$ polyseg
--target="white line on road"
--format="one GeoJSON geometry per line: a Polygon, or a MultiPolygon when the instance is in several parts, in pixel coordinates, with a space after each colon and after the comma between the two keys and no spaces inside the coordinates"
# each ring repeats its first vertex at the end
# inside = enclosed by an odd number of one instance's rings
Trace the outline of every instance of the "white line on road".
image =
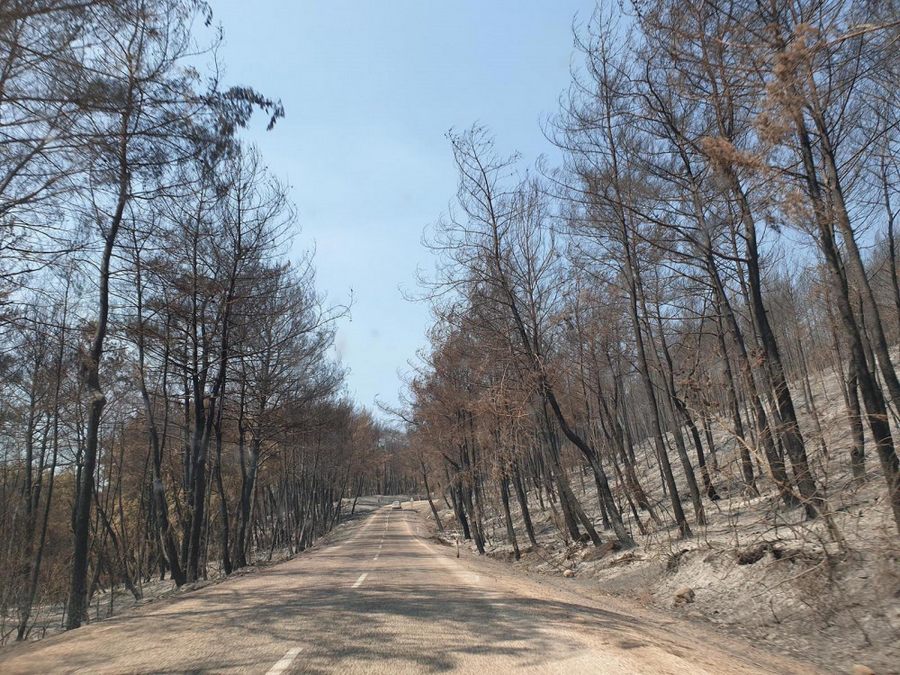
{"type": "Polygon", "coordinates": [[[377,561],[379,557],[380,554],[376,554],[373,559],[373,561],[377,561]]]}
{"type": "Polygon", "coordinates": [[[360,575],[360,576],[352,586],[353,589],[357,588],[362,585],[362,584],[365,580],[368,574],[369,573],[364,573],[360,575]]]}
{"type": "Polygon", "coordinates": [[[303,648],[301,647],[295,647],[288,650],[284,656],[284,657],[274,664],[274,666],[267,671],[266,675],[280,675],[286,671],[292,664],[303,648]]]}

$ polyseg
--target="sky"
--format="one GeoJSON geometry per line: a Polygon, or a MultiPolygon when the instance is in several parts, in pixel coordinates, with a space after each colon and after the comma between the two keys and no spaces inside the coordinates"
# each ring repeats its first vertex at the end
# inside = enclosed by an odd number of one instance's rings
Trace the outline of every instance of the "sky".
{"type": "Polygon", "coordinates": [[[318,285],[332,304],[352,303],[351,316],[339,322],[335,350],[347,369],[347,393],[361,404],[372,408],[377,400],[395,405],[410,361],[425,346],[430,317],[427,305],[406,300],[403,291],[416,292],[416,269],[432,267],[429,251],[421,244],[423,230],[445,213],[456,192],[456,177],[446,131],[482,124],[495,134],[499,151],[519,151],[526,163],[554,151],[542,132],[542,122],[557,111],[559,97],[569,84],[574,55],[572,25],[588,21],[596,0],[211,0],[215,19],[224,28],[225,44],[221,54],[228,84],[246,84],[285,104],[286,117],[267,133],[262,115],[245,136],[259,147],[268,168],[291,187],[301,229],[293,253],[314,249],[318,285]]]}

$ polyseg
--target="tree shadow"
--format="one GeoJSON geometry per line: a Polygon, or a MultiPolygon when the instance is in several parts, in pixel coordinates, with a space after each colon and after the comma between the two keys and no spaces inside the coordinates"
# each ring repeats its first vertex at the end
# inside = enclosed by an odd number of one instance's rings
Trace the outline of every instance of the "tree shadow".
{"type": "MultiPolygon", "coordinates": [[[[342,671],[344,663],[360,671],[384,668],[388,664],[404,672],[443,672],[472,666],[474,657],[487,656],[503,669],[548,667],[588,648],[579,635],[591,634],[591,642],[641,648],[641,624],[629,616],[579,603],[529,597],[463,581],[458,574],[479,572],[437,555],[422,555],[415,540],[404,532],[386,532],[374,525],[356,540],[352,549],[322,548],[294,564],[279,565],[243,579],[205,588],[149,611],[120,616],[4,655],[16,660],[11,672],[55,670],[185,672],[219,671],[236,669],[263,672],[292,647],[303,648],[292,669],[312,673],[342,671]],[[383,535],[384,543],[377,566],[370,565],[371,557],[383,535]],[[359,589],[350,586],[367,569],[369,577],[359,589]]],[[[0,671],[9,672],[0,659],[0,671]]]]}

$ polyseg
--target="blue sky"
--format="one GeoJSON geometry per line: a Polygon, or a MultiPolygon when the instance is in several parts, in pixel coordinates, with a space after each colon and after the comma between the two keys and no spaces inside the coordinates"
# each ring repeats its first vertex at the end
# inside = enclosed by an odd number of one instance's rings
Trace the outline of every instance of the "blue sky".
{"type": "Polygon", "coordinates": [[[295,244],[298,250],[315,247],[318,284],[333,303],[346,302],[353,292],[352,318],[340,322],[336,349],[349,370],[348,391],[359,403],[372,407],[376,398],[394,404],[408,363],[423,346],[430,317],[426,306],[405,301],[401,289],[415,290],[416,267],[430,267],[429,253],[421,245],[422,230],[445,212],[457,186],[445,131],[479,122],[494,131],[500,149],[521,152],[528,163],[553,151],[541,132],[541,122],[556,111],[559,96],[568,86],[573,55],[572,22],[588,20],[595,0],[298,0],[212,0],[215,18],[224,28],[226,43],[222,53],[228,83],[248,84],[285,104],[286,115],[271,132],[262,131],[262,123],[249,132],[272,172],[290,184],[302,230],[295,244]]]}

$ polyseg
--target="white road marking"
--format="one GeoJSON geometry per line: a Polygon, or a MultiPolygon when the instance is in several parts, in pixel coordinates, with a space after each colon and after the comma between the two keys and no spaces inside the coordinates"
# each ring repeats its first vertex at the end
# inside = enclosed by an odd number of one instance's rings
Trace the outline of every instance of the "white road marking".
{"type": "Polygon", "coordinates": [[[360,576],[352,586],[353,589],[357,588],[362,585],[368,575],[368,573],[364,573],[360,575],[360,576]]]}
{"type": "Polygon", "coordinates": [[[266,675],[280,675],[286,671],[291,666],[293,662],[303,649],[302,647],[295,647],[288,650],[284,656],[267,671],[266,675]]]}
{"type": "Polygon", "coordinates": [[[380,554],[376,554],[373,559],[373,561],[377,561],[379,557],[380,554]]]}

